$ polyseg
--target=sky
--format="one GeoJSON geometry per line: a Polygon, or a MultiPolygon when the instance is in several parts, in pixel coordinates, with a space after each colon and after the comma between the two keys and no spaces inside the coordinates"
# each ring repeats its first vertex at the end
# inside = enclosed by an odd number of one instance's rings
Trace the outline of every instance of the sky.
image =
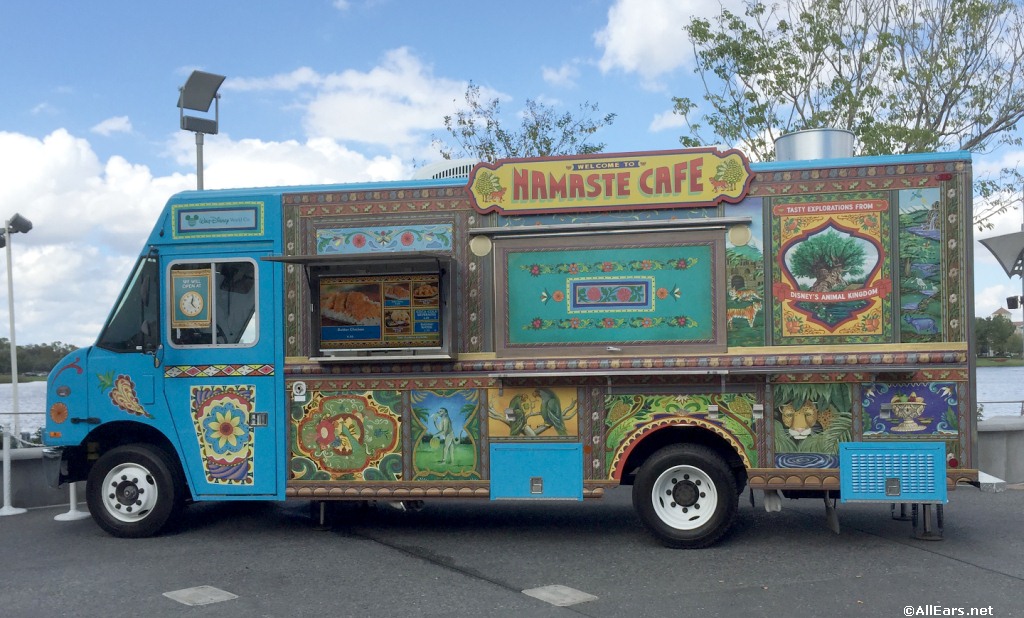
{"type": "MultiPolygon", "coordinates": [[[[33,222],[31,233],[11,235],[17,344],[60,342],[83,346],[94,342],[167,197],[196,187],[195,135],[178,129],[177,91],[194,69],[228,76],[220,90],[220,134],[204,138],[205,189],[410,179],[415,168],[441,159],[433,139],[447,137],[442,118],[463,106],[468,83],[479,85],[486,101],[497,96],[514,127],[514,113],[530,99],[575,114],[586,101],[617,117],[595,137],[610,152],[675,149],[686,128],[673,112],[672,96],[700,97],[703,92],[683,28],[691,16],[710,16],[719,4],[695,0],[600,0],[491,2],[398,0],[179,0],[169,3],[98,0],[83,2],[37,0],[0,3],[0,221],[19,213],[33,222]]],[[[976,245],[975,315],[986,317],[1022,290],[1020,278],[1008,278],[985,248],[976,245]]],[[[1005,149],[975,160],[976,176],[1024,160],[1024,151],[1005,149]]],[[[996,228],[980,237],[1020,231],[1020,210],[995,219],[996,228]]],[[[7,325],[7,282],[0,286],[0,324],[7,325]]]]}

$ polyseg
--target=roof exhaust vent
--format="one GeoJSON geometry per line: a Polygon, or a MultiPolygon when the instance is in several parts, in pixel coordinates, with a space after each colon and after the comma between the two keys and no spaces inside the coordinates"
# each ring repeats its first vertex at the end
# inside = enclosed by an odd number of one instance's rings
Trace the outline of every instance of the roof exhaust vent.
{"type": "Polygon", "coordinates": [[[459,159],[457,160],[445,160],[426,165],[416,170],[413,174],[412,179],[417,180],[440,179],[468,178],[470,173],[473,168],[479,161],[475,159],[459,159]]]}
{"type": "Polygon", "coordinates": [[[789,161],[854,157],[855,135],[847,130],[832,128],[820,128],[793,132],[779,137],[775,141],[775,153],[777,161],[789,161]]]}

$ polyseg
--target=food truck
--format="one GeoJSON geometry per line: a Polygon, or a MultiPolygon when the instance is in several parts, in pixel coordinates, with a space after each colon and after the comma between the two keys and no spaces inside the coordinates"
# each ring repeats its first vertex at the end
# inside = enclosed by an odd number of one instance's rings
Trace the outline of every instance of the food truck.
{"type": "Polygon", "coordinates": [[[45,438],[53,483],[86,480],[88,507],[99,526],[115,536],[142,537],[159,532],[189,500],[339,500],[402,503],[451,499],[564,501],[600,498],[611,488],[630,484],[639,520],[668,547],[703,547],[720,540],[734,522],[744,487],[763,495],[765,509],[778,510],[782,496],[941,505],[949,488],[977,482],[971,303],[971,157],[965,152],[813,159],[751,163],[739,150],[707,148],[479,162],[464,177],[356,184],[182,192],[167,202],[95,344],[69,354],[49,374],[45,438]]]}

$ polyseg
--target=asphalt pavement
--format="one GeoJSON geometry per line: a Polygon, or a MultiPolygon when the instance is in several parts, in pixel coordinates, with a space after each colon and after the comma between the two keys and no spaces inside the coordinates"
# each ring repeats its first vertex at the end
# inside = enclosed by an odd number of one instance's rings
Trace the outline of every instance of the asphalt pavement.
{"type": "Polygon", "coordinates": [[[1024,487],[993,494],[968,487],[950,493],[941,541],[915,540],[909,522],[892,520],[887,504],[839,504],[840,535],[829,530],[821,500],[785,500],[780,513],[765,513],[757,491],[755,508],[744,493],[736,526],[720,544],[704,550],[669,550],[646,535],[631,507],[629,488],[614,489],[607,498],[583,503],[433,502],[417,512],[401,512],[382,505],[360,508],[346,503],[335,509],[332,526],[317,530],[308,503],[204,503],[190,506],[177,527],[155,538],[130,540],[109,537],[90,520],[54,521],[66,508],[43,508],[0,519],[0,616],[12,618],[46,616],[297,617],[538,616],[780,616],[1024,616],[1024,487]]]}

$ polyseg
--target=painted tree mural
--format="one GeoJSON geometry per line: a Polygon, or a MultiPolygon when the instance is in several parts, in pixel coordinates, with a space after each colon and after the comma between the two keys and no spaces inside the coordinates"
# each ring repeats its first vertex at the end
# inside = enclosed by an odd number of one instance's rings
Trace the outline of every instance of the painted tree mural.
{"type": "Polygon", "coordinates": [[[791,272],[796,276],[815,280],[809,290],[817,292],[826,292],[845,289],[848,285],[847,278],[860,276],[864,273],[865,253],[861,244],[854,238],[843,236],[830,229],[828,232],[810,237],[796,248],[791,257],[791,272]]]}

